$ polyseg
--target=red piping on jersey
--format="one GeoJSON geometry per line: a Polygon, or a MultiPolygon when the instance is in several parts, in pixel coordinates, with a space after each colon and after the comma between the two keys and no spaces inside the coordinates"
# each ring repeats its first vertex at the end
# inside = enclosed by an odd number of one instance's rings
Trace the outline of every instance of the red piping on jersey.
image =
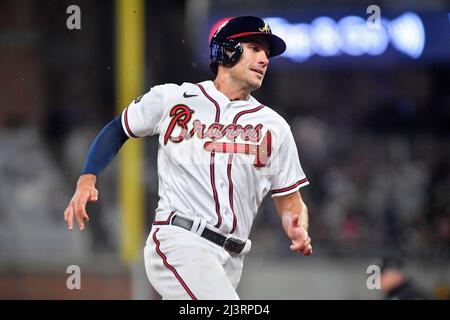
{"type": "Polygon", "coordinates": [[[264,105],[261,105],[257,107],[256,108],[242,111],[237,114],[236,115],[233,120],[233,124],[237,125],[236,124],[238,119],[243,115],[249,113],[257,112],[258,111],[264,107],[264,105]]]}
{"type": "Polygon", "coordinates": [[[156,237],[156,235],[159,230],[159,228],[157,228],[154,233],[153,235],[153,239],[156,245],[156,250],[158,254],[162,259],[165,266],[172,271],[175,276],[186,291],[193,300],[197,300],[196,296],[193,294],[184,281],[173,266],[172,266],[167,262],[167,258],[164,253],[160,250],[160,243],[156,237]]]}
{"type": "Polygon", "coordinates": [[[124,115],[124,121],[126,129],[129,135],[130,136],[134,138],[137,138],[137,136],[133,134],[130,128],[129,127],[127,114],[128,108],[128,106],[125,110],[124,115]]]}
{"type": "Polygon", "coordinates": [[[169,225],[171,221],[172,216],[173,216],[176,211],[174,210],[173,210],[168,217],[167,220],[156,221],[156,220],[151,224],[155,225],[169,225]]]}
{"type": "Polygon", "coordinates": [[[218,228],[220,227],[222,222],[222,218],[220,214],[220,204],[218,198],[218,196],[215,184],[215,172],[214,161],[215,153],[213,152],[211,153],[210,162],[210,174],[211,182],[215,204],[216,213],[218,218],[218,221],[215,227],[218,228]]]}
{"type": "Polygon", "coordinates": [[[196,84],[200,89],[205,96],[215,105],[216,109],[216,113],[215,122],[217,122],[218,123],[220,119],[220,107],[217,101],[215,100],[209,95],[207,93],[201,84],[196,84]]]}
{"type": "Polygon", "coordinates": [[[308,181],[307,178],[304,178],[293,185],[289,187],[278,189],[271,190],[271,194],[281,193],[284,192],[291,190],[304,183],[308,181]]]}
{"type": "Polygon", "coordinates": [[[237,224],[237,219],[234,211],[233,202],[233,184],[231,174],[231,170],[233,154],[230,154],[229,157],[227,169],[227,173],[229,184],[229,197],[230,205],[233,215],[233,226],[231,232],[232,233],[234,232],[237,224]]]}
{"type": "MultiPolygon", "coordinates": [[[[216,212],[218,219],[218,221],[215,227],[218,228],[220,227],[222,222],[222,218],[220,214],[220,205],[219,201],[216,187],[215,182],[215,173],[214,162],[215,152],[211,152],[210,163],[210,171],[211,183],[215,205],[216,212]]],[[[208,95],[202,85],[198,84],[196,84],[200,89],[205,96],[215,105],[216,109],[215,121],[217,124],[220,120],[220,107],[217,101],[212,98],[212,97],[208,95]]]]}
{"type": "MultiPolygon", "coordinates": [[[[232,165],[233,154],[230,154],[228,163],[227,174],[229,182],[229,197],[230,205],[233,215],[233,225],[232,229],[230,233],[232,233],[235,231],[237,224],[237,218],[234,211],[233,194],[233,185],[231,173],[232,165]]],[[[233,120],[233,124],[236,125],[239,118],[243,115],[249,113],[257,112],[258,111],[264,107],[264,105],[261,105],[257,107],[252,109],[246,110],[240,112],[235,116],[233,120]]]]}

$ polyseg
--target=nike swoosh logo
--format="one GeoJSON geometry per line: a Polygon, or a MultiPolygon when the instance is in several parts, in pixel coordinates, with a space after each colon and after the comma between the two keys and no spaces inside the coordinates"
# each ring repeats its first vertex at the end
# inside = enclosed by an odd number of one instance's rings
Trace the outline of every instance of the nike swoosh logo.
{"type": "Polygon", "coordinates": [[[183,95],[184,98],[188,98],[197,96],[199,95],[193,94],[194,95],[187,94],[185,91],[183,95]]]}

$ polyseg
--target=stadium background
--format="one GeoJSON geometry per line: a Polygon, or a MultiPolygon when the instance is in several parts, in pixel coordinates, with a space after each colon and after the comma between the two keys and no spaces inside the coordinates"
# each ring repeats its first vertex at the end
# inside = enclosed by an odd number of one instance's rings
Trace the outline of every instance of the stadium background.
{"type": "MultiPolygon", "coordinates": [[[[425,22],[425,45],[419,57],[412,57],[391,43],[382,54],[356,56],[341,54],[325,56],[318,53],[303,59],[280,58],[272,63],[263,87],[254,94],[289,120],[299,147],[300,158],[311,185],[301,190],[309,209],[314,255],[308,258],[292,255],[270,199],[266,199],[252,229],[253,250],[247,257],[239,292],[243,299],[381,299],[381,291],[367,289],[367,267],[381,255],[392,254],[405,258],[407,271],[437,299],[449,298],[450,281],[450,53],[450,8],[445,1],[319,1],[227,1],[188,0],[184,1],[146,1],[144,8],[144,57],[142,94],[155,84],[170,82],[197,82],[209,78],[207,39],[211,26],[221,17],[250,14],[266,17],[282,17],[292,22],[311,23],[318,16],[340,18],[352,14],[367,19],[366,7],[374,3],[380,7],[382,16],[388,12],[391,22],[405,12],[415,12],[425,22]]],[[[62,213],[71,196],[89,144],[101,128],[118,113],[117,98],[116,3],[112,1],[3,0],[0,4],[0,173],[0,299],[136,299],[159,298],[149,286],[141,259],[124,259],[121,249],[126,236],[120,224],[126,212],[120,204],[119,175],[121,164],[116,159],[101,177],[99,183],[100,203],[88,207],[91,219],[85,232],[67,232],[62,213]],[[68,6],[74,4],[81,8],[81,30],[69,30],[66,25],[68,6]],[[66,268],[74,264],[81,268],[81,290],[68,290],[66,268]]],[[[137,237],[144,244],[157,202],[156,165],[157,139],[152,137],[143,140],[144,162],[142,177],[145,219],[137,237]]]]}

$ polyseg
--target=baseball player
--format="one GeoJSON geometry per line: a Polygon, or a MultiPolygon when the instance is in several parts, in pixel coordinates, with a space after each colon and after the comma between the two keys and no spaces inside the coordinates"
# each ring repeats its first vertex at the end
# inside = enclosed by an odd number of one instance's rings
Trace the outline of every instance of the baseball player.
{"type": "Polygon", "coordinates": [[[245,16],[230,19],[218,28],[210,42],[210,65],[216,80],[197,83],[169,84],[153,86],[150,91],[135,100],[115,119],[102,130],[91,145],[73,197],[64,213],[69,230],[73,228],[74,217],[82,231],[89,218],[85,209],[87,201],[98,201],[98,192],[95,186],[98,176],[128,139],[159,134],[158,164],[159,200],[154,219],[144,250],[145,267],[149,281],[164,299],[239,299],[236,291],[242,272],[244,255],[251,249],[249,236],[253,221],[263,199],[269,192],[273,199],[284,230],[292,242],[290,249],[306,256],[312,255],[311,239],[308,235],[308,212],[298,189],[309,183],[301,167],[295,142],[288,123],[277,113],[249,94],[261,86],[271,58],[285,52],[285,42],[271,32],[270,26],[258,17],[245,16]]]}

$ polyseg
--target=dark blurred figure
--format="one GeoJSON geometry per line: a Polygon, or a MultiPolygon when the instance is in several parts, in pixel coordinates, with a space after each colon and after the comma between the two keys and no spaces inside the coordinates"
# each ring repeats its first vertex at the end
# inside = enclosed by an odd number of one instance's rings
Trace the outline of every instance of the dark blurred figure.
{"type": "Polygon", "coordinates": [[[379,265],[381,273],[381,288],[385,294],[385,300],[428,300],[432,298],[421,288],[417,285],[411,277],[406,275],[403,270],[403,263],[399,258],[391,257],[383,257],[379,265]]]}

